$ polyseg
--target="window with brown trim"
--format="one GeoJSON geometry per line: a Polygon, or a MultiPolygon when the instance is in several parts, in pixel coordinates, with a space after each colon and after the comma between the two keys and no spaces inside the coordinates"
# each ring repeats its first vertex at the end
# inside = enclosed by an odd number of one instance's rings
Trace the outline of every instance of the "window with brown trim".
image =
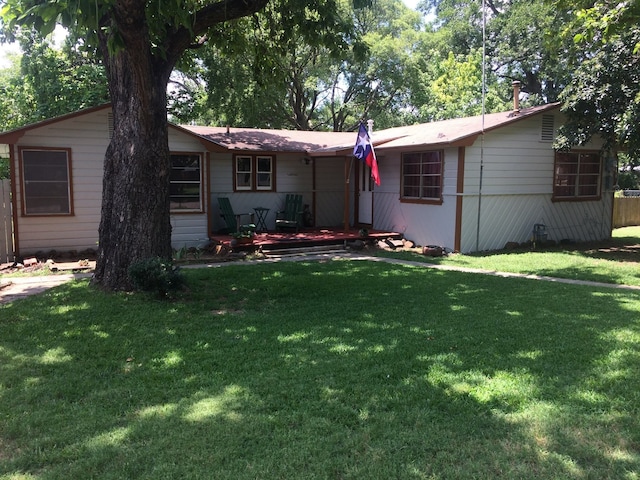
{"type": "Polygon", "coordinates": [[[275,189],[274,180],[274,159],[272,156],[258,155],[254,156],[250,155],[236,155],[234,158],[234,187],[235,191],[272,191],[275,189]]]}
{"type": "Polygon", "coordinates": [[[71,215],[72,211],[70,149],[41,149],[21,148],[20,154],[22,178],[23,204],[23,214],[28,215],[71,215]]]}
{"type": "Polygon", "coordinates": [[[554,183],[553,196],[555,200],[590,199],[596,199],[600,197],[601,175],[601,166],[602,164],[600,154],[596,152],[556,152],[555,158],[554,183]]]}
{"type": "Polygon", "coordinates": [[[186,212],[201,212],[203,209],[202,192],[202,163],[200,154],[190,153],[171,153],[170,198],[170,210],[175,213],[186,212]]]}
{"type": "Polygon", "coordinates": [[[405,201],[430,202],[441,202],[442,194],[443,151],[429,151],[425,152],[403,153],[401,165],[402,172],[401,199],[405,201]]]}

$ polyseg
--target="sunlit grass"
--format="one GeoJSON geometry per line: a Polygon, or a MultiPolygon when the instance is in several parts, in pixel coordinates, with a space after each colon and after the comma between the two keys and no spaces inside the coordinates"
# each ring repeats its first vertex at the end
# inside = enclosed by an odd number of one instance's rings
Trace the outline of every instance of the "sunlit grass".
{"type": "Polygon", "coordinates": [[[532,249],[522,249],[463,255],[455,254],[443,257],[426,257],[417,253],[404,251],[392,252],[379,251],[377,255],[407,260],[483,270],[537,275],[616,284],[640,286],[640,227],[626,227],[614,230],[612,241],[602,242],[597,245],[577,244],[565,246],[560,245],[546,248],[532,249]]]}
{"type": "Polygon", "coordinates": [[[513,479],[635,479],[640,468],[640,293],[442,271],[378,263],[337,261],[325,263],[241,265],[187,271],[189,291],[171,303],[131,294],[105,295],[82,282],[59,287],[47,293],[0,307],[0,479],[53,479],[86,478],[319,479],[513,479]]]}

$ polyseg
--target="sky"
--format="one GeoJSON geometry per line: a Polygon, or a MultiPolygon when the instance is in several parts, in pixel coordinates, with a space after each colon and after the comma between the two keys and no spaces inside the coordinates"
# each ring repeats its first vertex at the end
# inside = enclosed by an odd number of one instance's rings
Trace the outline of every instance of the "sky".
{"type": "MultiPolygon", "coordinates": [[[[7,55],[19,53],[19,47],[15,44],[0,44],[0,68],[6,68],[11,65],[7,55]]],[[[415,10],[420,0],[403,0],[403,3],[408,7],[415,10]]]]}
{"type": "Polygon", "coordinates": [[[15,53],[19,52],[19,49],[16,44],[0,44],[0,68],[4,68],[9,67],[10,63],[7,57],[8,54],[15,53]]]}

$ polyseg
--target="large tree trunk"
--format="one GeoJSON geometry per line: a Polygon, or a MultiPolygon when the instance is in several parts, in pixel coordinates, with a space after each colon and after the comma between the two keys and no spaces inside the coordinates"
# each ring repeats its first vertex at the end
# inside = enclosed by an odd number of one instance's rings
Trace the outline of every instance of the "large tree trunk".
{"type": "Polygon", "coordinates": [[[150,52],[144,19],[144,2],[138,11],[128,11],[126,24],[119,26],[127,48],[111,54],[107,51],[106,38],[102,41],[113,111],[114,127],[113,136],[105,154],[101,219],[99,229],[98,257],[93,283],[107,290],[127,290],[131,288],[128,272],[129,266],[138,260],[155,257],[171,259],[171,230],[169,210],[169,185],[170,165],[166,100],[166,86],[171,67],[155,62],[150,52]]]}
{"type": "MultiPolygon", "coordinates": [[[[147,20],[145,0],[115,0],[99,23],[97,34],[107,73],[114,120],[114,132],[105,156],[102,207],[99,235],[98,257],[93,283],[107,290],[127,290],[132,287],[128,274],[129,266],[139,260],[156,257],[171,260],[171,230],[169,210],[169,178],[171,169],[168,145],[167,101],[166,88],[172,68],[185,49],[190,48],[192,39],[207,32],[210,26],[254,13],[264,7],[268,0],[224,0],[203,3],[199,11],[194,12],[188,28],[176,21],[178,9],[187,7],[174,4],[173,9],[158,15],[166,15],[163,26],[165,38],[152,41],[147,20]]],[[[203,42],[207,37],[200,37],[199,42],[203,42]]]]}

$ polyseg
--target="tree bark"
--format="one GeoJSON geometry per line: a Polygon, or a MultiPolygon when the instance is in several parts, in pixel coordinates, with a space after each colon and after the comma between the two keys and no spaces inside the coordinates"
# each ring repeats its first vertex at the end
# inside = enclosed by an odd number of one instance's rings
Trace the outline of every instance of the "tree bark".
{"type": "Polygon", "coordinates": [[[156,257],[171,260],[171,230],[169,210],[169,186],[170,164],[166,102],[166,88],[171,66],[164,62],[155,62],[149,47],[149,37],[145,22],[144,2],[128,2],[125,8],[116,9],[114,20],[126,46],[114,54],[109,52],[106,37],[100,38],[108,77],[114,124],[113,135],[105,155],[101,214],[97,263],[93,283],[107,290],[127,290],[131,288],[128,272],[129,266],[139,260],[156,257]]]}
{"type": "Polygon", "coordinates": [[[268,0],[223,0],[204,5],[200,10],[194,13],[191,28],[172,26],[170,13],[165,19],[166,35],[161,44],[153,44],[148,23],[145,0],[116,0],[109,12],[99,21],[98,38],[107,74],[114,121],[113,135],[105,155],[101,215],[97,263],[92,283],[106,290],[130,290],[132,286],[128,273],[130,265],[140,260],[157,257],[172,260],[169,192],[171,167],[168,142],[167,99],[167,84],[174,65],[196,36],[205,34],[209,26],[254,13],[264,7],[268,0]]]}

